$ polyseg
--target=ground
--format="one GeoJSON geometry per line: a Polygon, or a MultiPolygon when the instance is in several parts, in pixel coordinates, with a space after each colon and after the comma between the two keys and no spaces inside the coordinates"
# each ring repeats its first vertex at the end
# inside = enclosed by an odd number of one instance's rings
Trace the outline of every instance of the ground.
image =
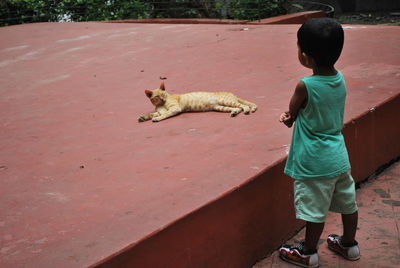
{"type": "Polygon", "coordinates": [[[345,24],[360,24],[383,25],[395,25],[400,26],[400,12],[353,12],[351,13],[347,13],[337,14],[335,17],[340,23],[345,24]]]}
{"type": "MultiPolygon", "coordinates": [[[[359,188],[357,191],[357,201],[359,208],[359,222],[357,230],[357,239],[359,243],[361,252],[361,260],[354,262],[348,261],[327,249],[326,238],[330,233],[340,233],[342,227],[339,214],[333,213],[329,213],[323,234],[320,240],[318,253],[320,258],[319,265],[324,268],[377,267],[392,268],[399,267],[400,257],[398,253],[400,248],[399,241],[400,234],[398,228],[399,219],[400,195],[400,160],[390,166],[381,173],[377,175],[373,175],[367,180],[359,184],[359,188]]],[[[276,250],[272,255],[255,264],[252,268],[292,268],[299,267],[281,261],[276,250]]],[[[292,244],[297,243],[303,239],[305,235],[304,229],[285,243],[292,244]]]]}

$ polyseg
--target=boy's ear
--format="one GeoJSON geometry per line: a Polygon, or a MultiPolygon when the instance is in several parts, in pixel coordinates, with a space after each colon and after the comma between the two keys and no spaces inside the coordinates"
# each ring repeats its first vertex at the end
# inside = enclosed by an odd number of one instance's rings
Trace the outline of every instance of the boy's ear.
{"type": "Polygon", "coordinates": [[[313,57],[307,55],[306,53],[302,52],[302,55],[306,62],[307,66],[311,67],[315,65],[315,61],[314,61],[313,57]]]}
{"type": "Polygon", "coordinates": [[[302,52],[301,51],[302,55],[302,56],[306,61],[308,64],[309,59],[308,55],[306,53],[302,52]]]}
{"type": "Polygon", "coordinates": [[[165,86],[163,81],[160,86],[161,91],[162,90],[165,90],[165,86]]]}
{"type": "Polygon", "coordinates": [[[145,90],[145,93],[148,98],[151,98],[153,93],[152,92],[151,90],[145,90]]]}

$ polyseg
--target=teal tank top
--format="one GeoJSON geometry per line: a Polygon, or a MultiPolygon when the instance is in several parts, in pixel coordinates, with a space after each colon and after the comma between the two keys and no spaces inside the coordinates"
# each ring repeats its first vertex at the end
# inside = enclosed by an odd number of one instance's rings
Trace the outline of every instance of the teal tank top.
{"type": "Polygon", "coordinates": [[[284,172],[292,178],[301,180],[301,179],[325,177],[335,177],[349,170],[350,166],[347,151],[342,133],[346,92],[346,85],[342,74],[338,71],[336,75],[330,76],[325,76],[315,75],[301,79],[307,88],[308,100],[306,107],[300,110],[295,122],[292,136],[292,140],[289,153],[284,172]]]}

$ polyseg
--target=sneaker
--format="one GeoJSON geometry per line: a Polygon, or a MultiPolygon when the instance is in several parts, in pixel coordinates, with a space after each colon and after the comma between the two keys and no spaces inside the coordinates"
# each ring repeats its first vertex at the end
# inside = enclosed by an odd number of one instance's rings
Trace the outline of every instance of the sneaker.
{"type": "Polygon", "coordinates": [[[341,242],[341,236],[334,234],[332,234],[328,236],[327,240],[328,248],[344,257],[345,259],[353,261],[360,259],[360,250],[358,246],[358,242],[354,240],[354,243],[350,245],[343,245],[341,242]]]}
{"type": "Polygon", "coordinates": [[[281,259],[285,261],[299,266],[306,267],[318,267],[318,262],[319,258],[316,250],[313,254],[305,254],[303,250],[304,248],[304,242],[299,243],[295,245],[296,246],[284,245],[279,249],[279,255],[281,259]]]}

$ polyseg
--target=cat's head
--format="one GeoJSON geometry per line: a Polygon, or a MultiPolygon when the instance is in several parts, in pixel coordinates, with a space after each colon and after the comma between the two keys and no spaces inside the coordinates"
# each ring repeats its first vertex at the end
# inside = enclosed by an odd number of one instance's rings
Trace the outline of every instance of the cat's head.
{"type": "Polygon", "coordinates": [[[150,99],[153,105],[158,106],[163,106],[166,101],[168,94],[165,90],[165,86],[163,82],[162,82],[159,88],[154,90],[145,90],[145,92],[146,96],[150,99]]]}

